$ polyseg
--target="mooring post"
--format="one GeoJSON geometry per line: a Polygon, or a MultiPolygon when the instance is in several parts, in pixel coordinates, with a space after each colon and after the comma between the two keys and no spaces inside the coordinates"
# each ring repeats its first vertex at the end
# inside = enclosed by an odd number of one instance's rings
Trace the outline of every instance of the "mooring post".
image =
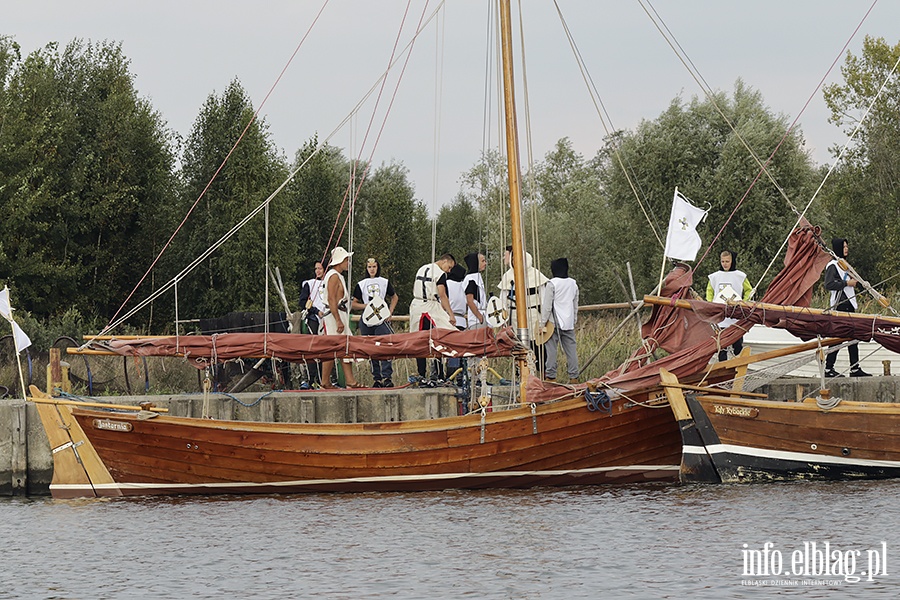
{"type": "Polygon", "coordinates": [[[71,394],[72,390],[70,375],[70,364],[66,361],[60,361],[61,371],[61,382],[62,382],[60,387],[62,391],[68,394],[71,394]]]}
{"type": "Polygon", "coordinates": [[[12,406],[11,423],[11,459],[10,466],[12,495],[27,495],[27,470],[28,466],[27,439],[27,403],[24,399],[14,401],[12,406]]]}
{"type": "Polygon", "coordinates": [[[47,376],[46,393],[54,397],[54,389],[62,389],[63,382],[61,362],[60,357],[62,351],[58,348],[50,348],[49,355],[49,362],[47,366],[47,376]]]}

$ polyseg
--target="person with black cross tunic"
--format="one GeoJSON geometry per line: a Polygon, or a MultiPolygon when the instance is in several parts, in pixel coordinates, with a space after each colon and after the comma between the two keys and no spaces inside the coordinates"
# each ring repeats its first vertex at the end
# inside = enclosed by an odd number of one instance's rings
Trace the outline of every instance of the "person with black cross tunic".
{"type": "MultiPolygon", "coordinates": [[[[386,301],[391,302],[389,306],[383,304],[384,318],[379,324],[371,326],[361,317],[358,326],[360,334],[365,336],[388,335],[393,333],[390,320],[398,301],[398,297],[390,281],[382,275],[380,263],[371,256],[366,263],[367,277],[359,281],[355,287],[350,307],[354,310],[364,310],[369,303],[377,296],[386,301]]],[[[390,387],[394,386],[392,379],[393,372],[391,360],[371,360],[371,369],[375,388],[390,387]]]]}
{"type": "MultiPolygon", "coordinates": [[[[410,332],[414,332],[437,328],[456,330],[454,317],[447,290],[447,274],[456,264],[456,259],[448,253],[443,255],[435,262],[424,265],[417,271],[413,287],[413,298],[409,307],[410,323],[410,332]]],[[[417,368],[419,376],[424,379],[427,371],[427,364],[425,358],[417,358],[417,368]]],[[[437,379],[443,379],[442,367],[438,360],[437,379]]]]}

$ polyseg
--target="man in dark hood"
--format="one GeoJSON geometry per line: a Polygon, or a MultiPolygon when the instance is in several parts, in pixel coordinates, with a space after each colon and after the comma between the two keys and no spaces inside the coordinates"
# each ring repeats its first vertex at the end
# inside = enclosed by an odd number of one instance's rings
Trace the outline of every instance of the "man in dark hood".
{"type": "Polygon", "coordinates": [[[557,377],[557,368],[558,346],[562,347],[566,356],[568,379],[570,384],[579,383],[579,367],[575,334],[575,328],[578,316],[579,290],[577,283],[568,273],[569,267],[567,257],[555,259],[551,263],[551,271],[553,276],[545,287],[540,320],[540,331],[545,332],[548,321],[555,325],[551,335],[545,346],[546,356],[546,380],[555,381],[557,377]]]}
{"type": "MultiPolygon", "coordinates": [[[[856,312],[858,305],[855,288],[858,282],[850,273],[841,267],[842,259],[846,259],[849,253],[849,245],[847,240],[842,238],[833,238],[832,243],[832,250],[836,258],[827,264],[825,271],[825,288],[830,291],[830,309],[847,312],[856,312]]],[[[859,363],[859,352],[857,342],[848,346],[851,367],[850,372],[851,378],[871,375],[861,369],[859,363]]],[[[825,376],[830,378],[843,376],[835,368],[837,351],[827,354],[825,376]]]]}

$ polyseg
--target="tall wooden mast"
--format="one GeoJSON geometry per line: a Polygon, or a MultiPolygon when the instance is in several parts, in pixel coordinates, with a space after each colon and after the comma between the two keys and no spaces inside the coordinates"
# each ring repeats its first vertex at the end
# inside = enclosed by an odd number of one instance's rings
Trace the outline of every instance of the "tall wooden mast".
{"type": "MultiPolygon", "coordinates": [[[[527,289],[525,278],[525,256],[521,213],[520,170],[512,56],[512,44],[510,0],[500,0],[500,20],[506,136],[512,242],[512,254],[511,259],[514,276],[514,290],[517,308],[517,336],[527,347],[531,341],[528,324],[527,289]]],[[[525,402],[525,388],[528,375],[527,362],[521,357],[517,357],[520,376],[520,401],[525,402]]]]}

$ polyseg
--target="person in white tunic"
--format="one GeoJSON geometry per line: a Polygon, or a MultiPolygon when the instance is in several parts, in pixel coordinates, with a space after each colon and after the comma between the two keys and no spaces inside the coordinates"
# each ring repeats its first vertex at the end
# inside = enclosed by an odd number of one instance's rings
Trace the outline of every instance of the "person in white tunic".
{"type": "MultiPolygon", "coordinates": [[[[841,268],[839,259],[846,259],[849,253],[849,245],[846,239],[835,237],[832,241],[832,249],[836,258],[827,264],[825,271],[825,288],[830,291],[830,309],[847,312],[856,312],[858,305],[855,289],[858,282],[850,273],[841,268]]],[[[850,377],[861,377],[870,376],[870,374],[862,370],[859,364],[859,352],[857,342],[848,346],[851,368],[850,377]]],[[[837,351],[827,354],[825,376],[830,378],[843,376],[835,368],[837,351]]]]}
{"type": "MultiPolygon", "coordinates": [[[[533,259],[531,253],[525,252],[525,260],[526,298],[525,305],[528,310],[528,321],[529,325],[535,322],[541,312],[541,301],[544,287],[548,280],[538,269],[533,266],[533,259]]],[[[510,311],[510,322],[514,327],[517,323],[516,310],[520,304],[515,296],[514,271],[512,264],[512,247],[507,247],[504,256],[504,261],[510,268],[502,275],[501,280],[497,287],[500,289],[504,304],[510,311]]]]}
{"type": "Polygon", "coordinates": [[[465,330],[467,326],[466,313],[467,309],[466,296],[464,286],[464,282],[466,275],[466,270],[461,265],[457,264],[447,273],[447,289],[449,302],[454,318],[454,323],[457,329],[461,330],[465,330]]]}
{"type": "MultiPolygon", "coordinates": [[[[410,332],[422,331],[434,328],[438,328],[455,330],[455,319],[449,300],[447,289],[447,274],[456,264],[455,258],[450,253],[442,255],[436,262],[424,265],[417,271],[413,287],[413,298],[411,302],[409,311],[410,319],[410,332]]],[[[427,364],[425,358],[417,358],[418,373],[420,377],[425,378],[427,364]]],[[[442,375],[439,368],[438,379],[442,375]]]]}
{"type": "Polygon", "coordinates": [[[320,323],[319,316],[324,313],[326,308],[324,287],[322,281],[325,273],[325,269],[322,262],[318,261],[315,264],[315,278],[306,280],[302,284],[299,302],[302,309],[306,311],[306,322],[309,333],[315,335],[319,334],[319,329],[320,323]]]}
{"type": "MultiPolygon", "coordinates": [[[[398,301],[398,297],[390,281],[382,275],[380,263],[375,258],[369,257],[366,263],[367,277],[359,281],[354,289],[351,305],[352,310],[364,310],[371,300],[377,295],[390,303],[388,308],[389,313],[383,322],[374,326],[370,326],[361,318],[358,323],[359,333],[365,336],[388,335],[393,333],[390,322],[398,301]]],[[[375,388],[390,387],[394,386],[392,379],[393,372],[391,360],[371,360],[371,369],[375,388]]]]}
{"type": "MultiPolygon", "coordinates": [[[[709,281],[706,292],[706,300],[710,302],[726,303],[730,300],[750,300],[753,291],[750,283],[745,273],[736,269],[736,254],[730,250],[726,250],[720,253],[721,270],[715,272],[709,275],[709,281]]],[[[739,355],[743,348],[743,338],[739,338],[731,347],[734,355],[739,355]]],[[[733,318],[726,318],[718,324],[719,329],[724,329],[738,321],[733,318]]],[[[728,348],[722,348],[718,354],[718,361],[725,361],[728,357],[728,348]]]]}
{"type": "MultiPolygon", "coordinates": [[[[516,309],[524,304],[527,309],[527,322],[529,329],[535,327],[541,314],[541,304],[544,288],[548,280],[538,269],[533,266],[533,259],[531,253],[525,252],[525,301],[521,302],[516,298],[516,294],[512,261],[512,247],[508,246],[504,254],[504,262],[509,268],[503,275],[498,286],[504,307],[510,312],[510,323],[515,329],[518,323],[516,309]]],[[[546,354],[543,345],[537,345],[532,338],[531,343],[531,349],[535,357],[535,364],[542,378],[545,373],[546,354]]]]}
{"type": "MultiPolygon", "coordinates": [[[[320,261],[315,262],[315,278],[306,280],[302,283],[299,301],[302,310],[305,314],[305,321],[308,334],[318,335],[320,327],[320,317],[326,311],[325,289],[322,281],[325,273],[324,264],[320,261]]],[[[305,365],[309,381],[305,381],[305,385],[321,385],[320,361],[312,361],[305,365]]]]}
{"type": "MultiPolygon", "coordinates": [[[[323,284],[326,290],[327,312],[324,316],[322,331],[322,335],[351,335],[349,320],[350,295],[342,274],[348,269],[349,259],[352,253],[347,251],[342,247],[336,246],[332,251],[329,268],[324,277],[323,284]]],[[[334,368],[334,360],[322,362],[322,388],[333,388],[331,381],[331,375],[334,368]]],[[[347,387],[355,388],[360,387],[354,376],[351,363],[341,361],[347,387]]]]}
{"type": "MultiPolygon", "coordinates": [[[[454,316],[454,323],[457,330],[465,330],[467,322],[466,319],[466,312],[467,308],[465,291],[463,286],[466,275],[466,269],[459,264],[455,264],[447,275],[447,289],[450,306],[454,316]]],[[[464,358],[452,357],[447,359],[446,363],[447,369],[446,373],[448,378],[461,367],[465,368],[466,363],[464,358]]],[[[457,381],[458,385],[462,383],[461,374],[457,381]]]]}
{"type": "Polygon", "coordinates": [[[553,276],[545,286],[540,321],[540,330],[544,331],[548,322],[554,323],[554,329],[546,345],[546,380],[555,382],[557,375],[558,346],[562,346],[566,359],[566,365],[570,383],[579,383],[579,367],[574,329],[577,322],[579,299],[579,289],[576,281],[568,276],[568,258],[560,258],[551,262],[551,272],[553,276]]]}

